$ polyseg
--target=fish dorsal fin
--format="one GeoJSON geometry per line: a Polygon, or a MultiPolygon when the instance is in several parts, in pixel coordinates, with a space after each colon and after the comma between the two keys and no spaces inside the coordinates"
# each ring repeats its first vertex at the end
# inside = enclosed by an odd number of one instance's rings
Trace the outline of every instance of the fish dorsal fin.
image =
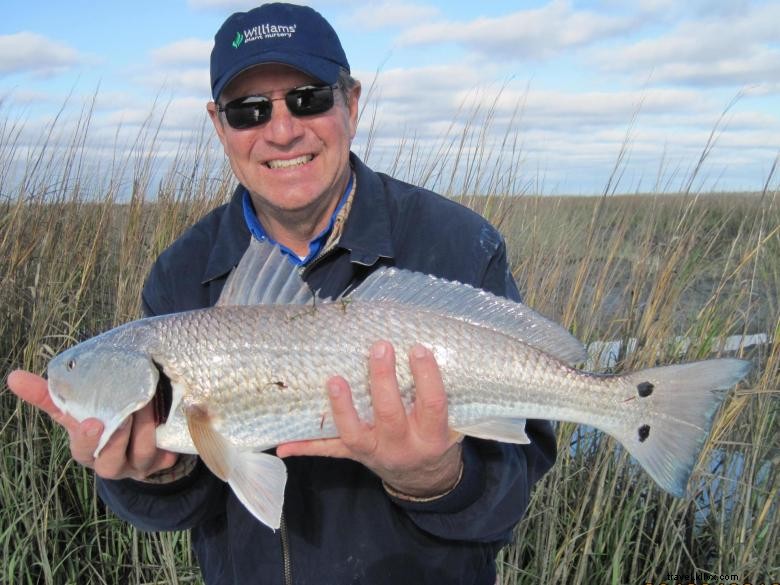
{"type": "Polygon", "coordinates": [[[252,236],[249,246],[237,266],[229,276],[217,304],[222,306],[231,305],[285,304],[290,305],[311,303],[315,299],[312,291],[301,277],[298,270],[278,247],[268,242],[261,242],[252,236]]]}
{"type": "Polygon", "coordinates": [[[580,342],[561,326],[537,313],[525,305],[461,283],[450,281],[425,274],[394,268],[383,268],[372,273],[365,281],[349,294],[349,299],[365,301],[390,301],[416,307],[459,319],[500,332],[548,354],[568,364],[583,363],[587,357],[585,349],[580,342]]]}

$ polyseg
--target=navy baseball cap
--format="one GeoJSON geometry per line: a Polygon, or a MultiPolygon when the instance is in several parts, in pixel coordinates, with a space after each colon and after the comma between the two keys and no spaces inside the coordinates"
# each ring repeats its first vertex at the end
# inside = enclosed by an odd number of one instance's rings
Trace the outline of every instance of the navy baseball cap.
{"type": "Polygon", "coordinates": [[[341,68],[350,71],[347,59],[336,32],[320,13],[309,7],[283,3],[271,3],[262,5],[247,12],[236,12],[229,17],[216,34],[211,56],[210,68],[212,95],[215,102],[227,84],[239,74],[256,65],[274,63],[290,66],[324,83],[335,84],[341,68]]]}

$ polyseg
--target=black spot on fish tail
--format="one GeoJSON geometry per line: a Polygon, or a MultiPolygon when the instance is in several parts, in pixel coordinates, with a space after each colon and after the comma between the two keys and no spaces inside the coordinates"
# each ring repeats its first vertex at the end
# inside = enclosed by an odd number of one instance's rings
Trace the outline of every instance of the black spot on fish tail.
{"type": "Polygon", "coordinates": [[[638,437],[640,442],[644,442],[649,436],[650,432],[650,426],[646,424],[641,426],[640,426],[638,430],[638,437]]]}
{"type": "Polygon", "coordinates": [[[643,382],[639,384],[638,383],[637,388],[639,396],[643,398],[647,397],[651,395],[654,389],[654,385],[649,382],[643,382]]]}
{"type": "Polygon", "coordinates": [[[157,386],[153,400],[153,405],[155,424],[160,425],[165,423],[169,417],[172,404],[172,386],[170,378],[166,375],[161,365],[155,362],[153,362],[159,373],[157,386]]]}

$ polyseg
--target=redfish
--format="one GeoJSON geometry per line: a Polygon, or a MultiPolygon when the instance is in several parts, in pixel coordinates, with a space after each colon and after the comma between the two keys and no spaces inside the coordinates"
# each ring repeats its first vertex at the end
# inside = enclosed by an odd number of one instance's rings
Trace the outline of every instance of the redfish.
{"type": "MultiPolygon", "coordinates": [[[[105,425],[96,456],[125,418],[168,390],[170,407],[155,436],[159,447],[178,452],[198,454],[214,474],[228,483],[242,503],[262,522],[274,529],[279,527],[287,472],[282,460],[264,451],[285,442],[337,436],[325,388],[325,380],[338,373],[349,381],[358,413],[366,422],[372,419],[367,363],[369,346],[380,338],[390,341],[401,356],[419,342],[434,353],[448,394],[449,428],[464,435],[513,443],[528,443],[524,429],[526,417],[588,424],[616,438],[662,489],[681,497],[725,392],[746,375],[751,363],[736,359],[718,359],[648,369],[620,375],[597,375],[574,368],[587,357],[581,344],[563,328],[521,304],[459,283],[394,268],[378,269],[348,295],[332,300],[318,298],[307,287],[292,264],[275,248],[253,240],[215,307],[133,321],[77,345],[55,357],[48,366],[49,390],[54,404],[80,421],[94,416],[105,425]]],[[[398,360],[397,372],[403,403],[411,409],[416,394],[407,360],[398,360]]]]}

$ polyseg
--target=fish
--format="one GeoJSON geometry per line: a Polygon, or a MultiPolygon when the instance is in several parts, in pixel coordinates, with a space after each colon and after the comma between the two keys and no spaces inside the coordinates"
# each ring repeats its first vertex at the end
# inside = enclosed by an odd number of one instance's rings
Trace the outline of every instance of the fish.
{"type": "MultiPolygon", "coordinates": [[[[104,426],[95,457],[126,418],[153,400],[165,404],[155,438],[159,448],[198,455],[214,474],[227,483],[249,512],[272,529],[279,528],[287,475],[284,462],[268,450],[286,442],[339,436],[330,411],[325,380],[341,374],[351,386],[356,410],[364,421],[373,422],[368,373],[368,349],[378,339],[389,340],[400,354],[419,342],[433,352],[447,391],[449,428],[460,435],[526,445],[526,418],[586,424],[614,437],[664,491],[683,498],[693,469],[726,392],[746,376],[752,364],[746,360],[726,358],[657,367],[616,375],[590,373],[576,368],[587,359],[583,345],[563,327],[519,303],[461,283],[392,267],[379,268],[352,290],[337,298],[322,298],[304,282],[298,269],[274,246],[254,239],[229,277],[216,306],[131,321],[67,349],[52,359],[47,368],[49,393],[56,407],[77,419],[98,418],[104,426]]],[[[409,364],[399,359],[396,365],[401,399],[409,411],[416,395],[409,364]]]]}

